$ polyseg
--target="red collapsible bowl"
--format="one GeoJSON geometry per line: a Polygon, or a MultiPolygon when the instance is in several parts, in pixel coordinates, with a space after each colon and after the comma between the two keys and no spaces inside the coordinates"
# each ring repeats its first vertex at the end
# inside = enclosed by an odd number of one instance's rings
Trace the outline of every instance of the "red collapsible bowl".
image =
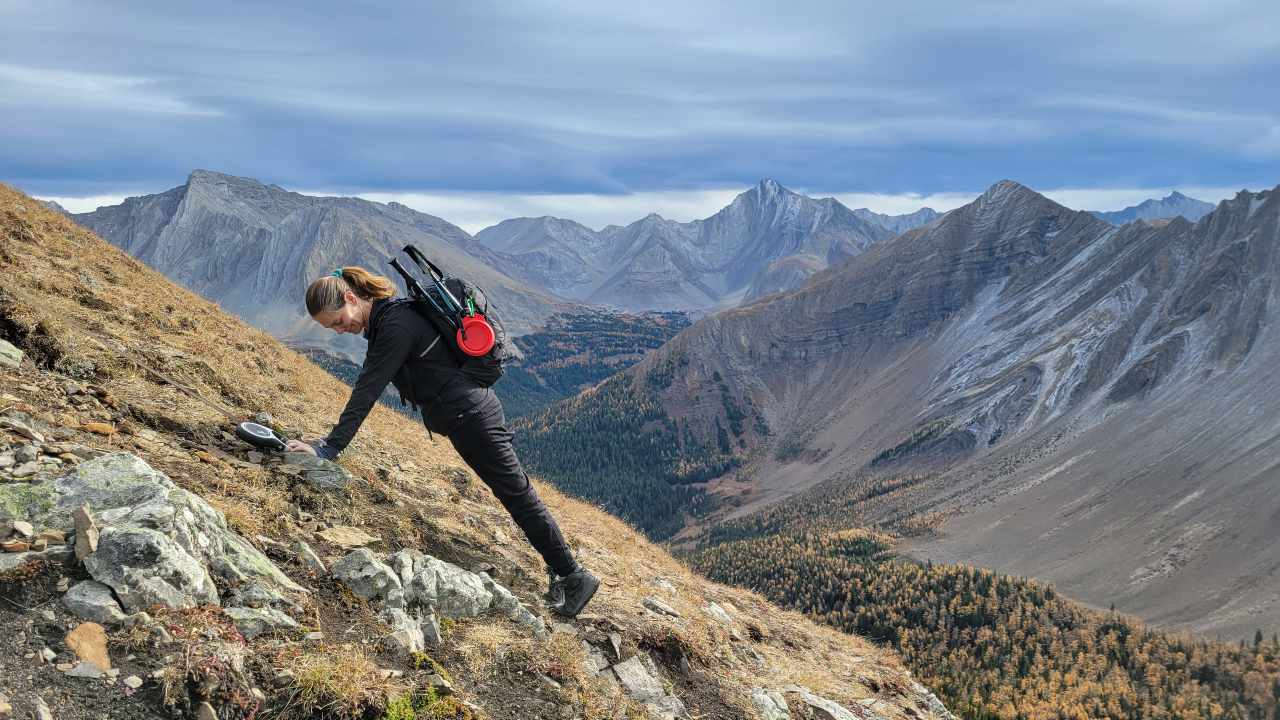
{"type": "Polygon", "coordinates": [[[467,354],[474,357],[480,357],[488,353],[492,348],[495,342],[495,334],[493,328],[481,314],[465,316],[462,321],[462,327],[457,334],[457,342],[460,348],[467,354]]]}

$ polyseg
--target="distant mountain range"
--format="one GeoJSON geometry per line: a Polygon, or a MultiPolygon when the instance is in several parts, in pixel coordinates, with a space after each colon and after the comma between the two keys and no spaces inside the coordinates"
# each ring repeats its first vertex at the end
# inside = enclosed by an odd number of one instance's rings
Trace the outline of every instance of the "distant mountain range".
{"type": "Polygon", "coordinates": [[[911,213],[899,215],[890,215],[874,212],[866,208],[853,209],[854,214],[867,221],[875,223],[896,234],[900,234],[928,224],[937,219],[942,214],[930,208],[926,207],[911,213]]]}
{"type": "Polygon", "coordinates": [[[356,198],[307,196],[249,179],[196,169],[185,184],[160,194],[129,198],[121,204],[72,215],[73,219],[176,281],[273,334],[294,342],[305,342],[362,357],[365,341],[349,336],[335,336],[308,319],[302,300],[307,284],[339,265],[360,265],[395,276],[386,263],[406,244],[413,243],[444,268],[471,278],[487,290],[501,306],[505,322],[516,335],[530,332],[563,305],[559,299],[497,271],[490,252],[476,244],[466,232],[443,220],[396,203],[382,204],[356,198]]]}
{"type": "Polygon", "coordinates": [[[475,238],[447,221],[395,203],[383,204],[355,198],[307,196],[251,179],[196,169],[185,184],[159,194],[128,198],[122,204],[71,215],[76,221],[179,282],[281,338],[362,357],[363,343],[348,337],[336,338],[309,322],[302,309],[302,292],[307,283],[339,264],[358,264],[385,271],[385,261],[407,243],[414,243],[448,271],[468,276],[491,291],[513,333],[524,334],[536,329],[554,313],[582,304],[638,311],[709,311],[801,286],[813,273],[848,260],[903,227],[935,219],[931,209],[896,217],[851,211],[834,199],[813,200],[766,179],[710,218],[682,224],[652,214],[625,227],[611,226],[597,232],[572,221],[549,217],[512,219],[483,231],[475,238]]]}
{"type": "Polygon", "coordinates": [[[709,218],[681,223],[652,214],[626,226],[609,226],[597,232],[570,220],[550,217],[511,219],[479,232],[476,241],[506,255],[511,260],[502,268],[514,276],[573,300],[634,310],[708,310],[736,305],[774,292],[798,288],[812,273],[841,263],[894,234],[877,223],[863,219],[834,199],[812,199],[791,191],[768,178],[735,198],[729,205],[709,218]]]}
{"type": "Polygon", "coordinates": [[[1167,219],[1180,216],[1192,222],[1196,221],[1213,210],[1215,205],[1195,199],[1175,191],[1160,200],[1148,199],[1138,205],[1128,207],[1122,210],[1109,212],[1091,211],[1094,215],[1115,225],[1120,225],[1137,220],[1150,220],[1167,219]]]}
{"type": "Polygon", "coordinates": [[[810,488],[832,498],[848,483],[869,482],[869,511],[846,518],[850,525],[875,524],[904,533],[937,526],[936,535],[913,540],[917,556],[971,563],[1049,580],[1069,594],[1103,607],[1111,603],[1164,625],[1242,636],[1257,627],[1280,629],[1279,463],[1280,395],[1269,392],[1279,360],[1280,189],[1239,194],[1194,225],[1183,218],[1116,227],[1086,212],[1070,210],[1014,182],[1005,181],[933,223],[873,246],[847,263],[818,272],[799,290],[701,319],[634,367],[525,424],[517,438],[529,466],[572,490],[619,510],[656,534],[688,539],[724,518],[739,518],[810,488]],[[605,477],[590,470],[606,456],[617,470],[605,477]],[[684,503],[684,513],[672,512],[664,492],[684,503]],[[572,433],[574,456],[561,453],[572,433]],[[620,504],[638,493],[646,504],[620,504]]]}

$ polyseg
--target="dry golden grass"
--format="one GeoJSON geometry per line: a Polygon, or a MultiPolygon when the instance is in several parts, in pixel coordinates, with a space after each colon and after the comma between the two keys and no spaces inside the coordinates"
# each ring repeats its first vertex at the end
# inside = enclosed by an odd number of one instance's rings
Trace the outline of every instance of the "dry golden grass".
{"type": "MultiPolygon", "coordinates": [[[[242,419],[266,410],[279,426],[307,438],[325,435],[348,399],[349,389],[320,368],[207,301],[179,287],[73,222],[0,184],[0,311],[48,382],[25,397],[42,420],[68,426],[91,418],[72,407],[50,407],[61,375],[85,378],[107,389],[119,404],[117,435],[80,437],[86,444],[133,452],[216,506],[239,532],[289,542],[298,529],[289,512],[299,500],[287,480],[242,462],[244,447],[227,434],[232,425],[217,406],[242,419]],[[201,394],[206,404],[174,388],[174,381],[201,394]]],[[[628,647],[676,646],[698,672],[697,682],[721,697],[718,707],[750,718],[749,689],[799,683],[842,703],[874,695],[868,687],[903,687],[907,675],[893,654],[769,604],[758,595],[706,581],[622,521],[539,482],[537,486],[583,563],[602,577],[602,588],[586,611],[614,623],[628,647]],[[732,609],[740,642],[702,609],[713,601],[732,609]],[[681,618],[660,617],[642,608],[645,597],[655,597],[679,611],[681,618]]],[[[340,462],[365,482],[344,497],[308,498],[331,523],[358,525],[384,540],[374,550],[389,551],[403,546],[459,548],[507,568],[513,589],[536,609],[543,578],[541,562],[503,510],[458,458],[445,438],[429,439],[420,424],[377,406],[340,462]],[[493,528],[501,529],[511,542],[496,544],[493,528]]],[[[448,640],[463,663],[460,692],[501,681],[503,664],[559,675],[587,717],[617,717],[633,711],[585,672],[578,639],[537,643],[504,619],[484,618],[457,624],[448,640]]],[[[320,643],[285,659],[299,676],[299,706],[344,708],[388,689],[371,660],[356,648],[320,643]]],[[[930,715],[918,700],[893,698],[899,717],[930,715]]]]}
{"type": "Polygon", "coordinates": [[[400,688],[382,676],[380,669],[363,649],[354,644],[329,645],[315,652],[284,655],[279,659],[284,669],[294,673],[296,692],[283,717],[308,718],[319,712],[328,717],[351,718],[361,717],[368,707],[383,707],[388,700],[400,692],[400,688]]]}

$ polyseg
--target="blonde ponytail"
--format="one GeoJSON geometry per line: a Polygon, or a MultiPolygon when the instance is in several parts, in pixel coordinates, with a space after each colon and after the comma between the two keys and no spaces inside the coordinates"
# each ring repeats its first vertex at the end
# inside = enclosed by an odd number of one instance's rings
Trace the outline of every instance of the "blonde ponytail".
{"type": "Polygon", "coordinates": [[[358,266],[350,266],[337,269],[330,275],[313,281],[307,289],[305,298],[308,313],[313,317],[322,312],[340,310],[345,304],[343,293],[349,289],[363,300],[376,300],[394,297],[397,292],[397,286],[389,278],[374,274],[358,266]]]}

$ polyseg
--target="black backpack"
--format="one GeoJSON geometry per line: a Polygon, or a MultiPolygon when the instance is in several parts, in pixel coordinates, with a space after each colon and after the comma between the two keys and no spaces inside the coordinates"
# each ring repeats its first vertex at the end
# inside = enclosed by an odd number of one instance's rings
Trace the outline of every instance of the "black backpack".
{"type": "Polygon", "coordinates": [[[457,361],[461,371],[482,387],[489,387],[496,383],[504,371],[503,363],[514,355],[507,334],[495,308],[480,287],[460,277],[446,275],[413,245],[407,245],[403,250],[429,280],[425,286],[394,258],[389,262],[403,278],[414,308],[427,318],[441,335],[457,361]],[[473,356],[463,351],[458,342],[459,332],[466,316],[481,315],[493,330],[494,340],[492,348],[482,356],[473,356]]]}

